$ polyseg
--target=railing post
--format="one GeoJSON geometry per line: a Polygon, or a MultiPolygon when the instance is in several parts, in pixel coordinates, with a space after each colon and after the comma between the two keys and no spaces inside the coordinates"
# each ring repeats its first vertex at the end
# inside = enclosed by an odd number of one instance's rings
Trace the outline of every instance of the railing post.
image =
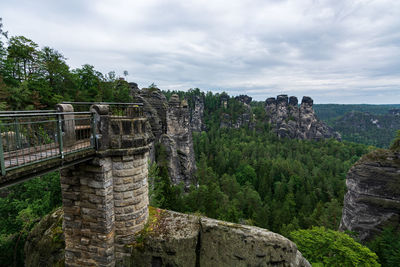
{"type": "Polygon", "coordinates": [[[74,110],[72,105],[64,104],[57,104],[56,107],[57,111],[63,114],[61,114],[62,128],[64,132],[62,138],[63,136],[63,143],[65,152],[69,152],[76,143],[75,123],[75,119],[74,110]]]}
{"type": "Polygon", "coordinates": [[[92,133],[91,143],[92,147],[96,149],[96,151],[98,147],[97,142],[96,131],[96,127],[95,114],[93,111],[91,114],[91,135],[92,133]]]}
{"type": "Polygon", "coordinates": [[[1,128],[0,130],[0,159],[1,175],[4,176],[6,174],[4,158],[3,144],[3,140],[1,132],[1,128]]]}
{"type": "Polygon", "coordinates": [[[61,114],[57,114],[57,133],[59,145],[59,152],[62,159],[64,158],[63,147],[63,142],[62,121],[62,116],[61,114]]]}
{"type": "Polygon", "coordinates": [[[19,128],[18,119],[19,118],[15,117],[15,122],[14,122],[15,127],[15,131],[16,145],[16,150],[20,149],[22,148],[21,144],[20,135],[19,131],[20,132],[19,128]]]}

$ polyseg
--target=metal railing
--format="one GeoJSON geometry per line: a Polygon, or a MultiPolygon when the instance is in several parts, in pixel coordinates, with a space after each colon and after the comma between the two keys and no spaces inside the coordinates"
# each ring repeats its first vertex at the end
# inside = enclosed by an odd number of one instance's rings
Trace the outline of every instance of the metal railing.
{"type": "Polygon", "coordinates": [[[5,175],[7,171],[24,166],[56,158],[64,158],[65,155],[83,150],[91,149],[95,147],[95,143],[93,137],[95,136],[94,117],[92,112],[56,112],[51,110],[49,111],[22,111],[0,112],[0,161],[1,175],[5,175]]]}
{"type": "Polygon", "coordinates": [[[61,104],[71,104],[73,107],[75,111],[84,111],[88,110],[91,105],[109,105],[110,115],[114,117],[131,118],[135,118],[143,116],[143,103],[127,103],[105,102],[64,102],[61,104]]]}

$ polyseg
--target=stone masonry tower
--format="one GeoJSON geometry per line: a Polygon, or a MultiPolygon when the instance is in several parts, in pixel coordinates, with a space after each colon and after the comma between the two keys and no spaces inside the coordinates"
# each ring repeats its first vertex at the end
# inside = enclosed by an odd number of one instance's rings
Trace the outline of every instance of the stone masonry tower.
{"type": "Polygon", "coordinates": [[[126,109],[123,116],[112,116],[108,105],[92,105],[91,110],[95,112],[95,127],[97,151],[93,159],[61,170],[61,181],[64,215],[64,230],[66,246],[65,251],[65,266],[115,266],[125,256],[129,256],[129,250],[126,245],[134,242],[134,234],[143,229],[148,217],[148,166],[147,166],[149,146],[152,136],[151,131],[139,108],[126,109]]]}

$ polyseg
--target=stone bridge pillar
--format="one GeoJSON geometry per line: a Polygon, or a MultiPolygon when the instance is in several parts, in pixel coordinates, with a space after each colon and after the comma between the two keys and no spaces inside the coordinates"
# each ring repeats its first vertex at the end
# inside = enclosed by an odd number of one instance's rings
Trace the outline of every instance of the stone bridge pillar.
{"type": "Polygon", "coordinates": [[[95,111],[96,123],[96,130],[98,141],[95,159],[61,170],[61,181],[64,215],[64,229],[66,245],[65,254],[65,266],[113,266],[125,256],[129,256],[129,250],[126,246],[134,241],[134,235],[144,227],[148,217],[148,170],[147,161],[151,131],[146,125],[146,119],[142,117],[136,118],[113,117],[109,113],[109,107],[104,105],[96,105],[91,108],[95,111]]]}

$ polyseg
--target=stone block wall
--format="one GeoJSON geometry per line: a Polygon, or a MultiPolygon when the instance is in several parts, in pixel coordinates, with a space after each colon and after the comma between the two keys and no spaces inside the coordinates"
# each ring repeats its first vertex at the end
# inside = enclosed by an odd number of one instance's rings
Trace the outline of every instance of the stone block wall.
{"type": "Polygon", "coordinates": [[[118,117],[111,117],[106,106],[96,108],[96,121],[99,146],[94,159],[62,170],[61,175],[61,181],[64,215],[64,229],[66,245],[65,256],[65,266],[114,266],[122,257],[127,256],[130,252],[126,245],[134,242],[134,234],[143,229],[148,217],[148,186],[147,182],[148,170],[148,144],[151,134],[146,129],[146,120],[142,118],[129,119],[118,117]]]}

